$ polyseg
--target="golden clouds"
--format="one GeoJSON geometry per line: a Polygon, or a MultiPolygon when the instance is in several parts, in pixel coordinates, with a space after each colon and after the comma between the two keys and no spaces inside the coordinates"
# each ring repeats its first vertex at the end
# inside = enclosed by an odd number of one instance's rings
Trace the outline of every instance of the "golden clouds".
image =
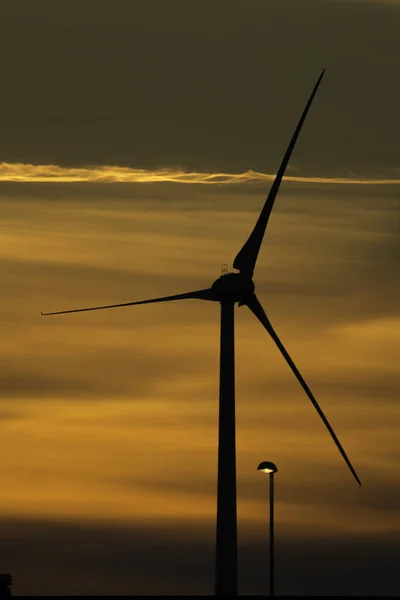
{"type": "MultiPolygon", "coordinates": [[[[8,485],[0,501],[2,513],[19,517],[49,517],[78,520],[206,522],[211,529],[215,518],[217,441],[219,306],[193,301],[42,318],[39,311],[143,299],[205,287],[219,275],[220,264],[232,257],[253,223],[259,201],[244,192],[215,194],[209,186],[196,191],[195,203],[175,196],[176,186],[156,189],[149,200],[137,194],[123,199],[111,195],[99,184],[100,197],[85,199],[85,187],[65,186],[62,196],[39,197],[45,187],[27,186],[24,197],[2,198],[7,221],[0,245],[4,286],[1,307],[0,333],[7,342],[0,350],[1,427],[3,444],[9,450],[0,455],[0,467],[8,485]],[[35,201],[27,194],[35,187],[35,201]]],[[[336,448],[272,341],[245,307],[237,311],[236,347],[237,365],[237,429],[239,516],[244,528],[264,519],[264,484],[255,469],[260,460],[271,459],[279,465],[279,523],[285,530],[312,527],[334,535],[342,522],[347,531],[394,528],[394,513],[386,511],[395,469],[398,412],[393,402],[397,377],[388,362],[394,352],[393,328],[398,325],[391,306],[376,295],[376,272],[381,272],[382,290],[387,285],[375,245],[383,246],[390,235],[383,225],[392,213],[382,187],[377,209],[371,213],[360,198],[303,198],[294,194],[284,195],[266,238],[255,278],[259,297],[283,341],[330,420],[363,481],[362,491],[354,486],[336,448]],[[380,499],[372,495],[371,463],[375,467],[374,478],[386,491],[380,499]],[[354,284],[354,258],[358,269],[375,267],[354,284]],[[375,312],[363,305],[367,296],[375,312]],[[370,262],[371,244],[376,263],[370,262]]]]}
{"type": "Polygon", "coordinates": [[[214,511],[214,493],[210,488],[205,505],[203,495],[190,493],[190,481],[198,477],[214,480],[215,455],[214,447],[207,448],[207,438],[199,445],[204,426],[196,426],[190,416],[196,417],[197,410],[190,407],[185,411],[186,427],[181,418],[179,404],[169,399],[139,401],[105,401],[100,398],[96,402],[60,400],[48,404],[38,400],[33,403],[18,401],[24,418],[2,422],[2,438],[10,450],[8,458],[2,455],[1,466],[12,475],[12,483],[2,497],[1,506],[3,514],[36,517],[65,517],[77,519],[115,521],[133,520],[140,515],[141,520],[152,520],[156,518],[211,519],[214,511]],[[191,469],[187,457],[197,463],[191,469]],[[153,493],[156,487],[160,493],[153,493]]]}
{"type": "MultiPolygon", "coordinates": [[[[55,165],[38,165],[18,163],[8,163],[2,162],[0,166],[0,181],[19,182],[47,182],[70,183],[84,182],[99,183],[163,183],[167,182],[189,184],[227,185],[271,181],[275,178],[275,174],[265,174],[250,170],[243,173],[213,173],[189,172],[179,169],[169,168],[149,170],[115,166],[62,167],[55,165]]],[[[337,177],[299,177],[287,175],[283,180],[298,183],[333,184],[364,185],[400,185],[400,179],[393,178],[337,177]]]]}

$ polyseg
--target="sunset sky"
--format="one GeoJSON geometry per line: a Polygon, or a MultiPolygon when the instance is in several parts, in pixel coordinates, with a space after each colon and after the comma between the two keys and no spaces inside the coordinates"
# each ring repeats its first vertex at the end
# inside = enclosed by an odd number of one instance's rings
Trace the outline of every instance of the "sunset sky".
{"type": "Polygon", "coordinates": [[[399,256],[400,132],[400,0],[18,0],[0,8],[1,93],[0,98],[0,329],[0,428],[1,434],[0,571],[14,577],[13,594],[214,594],[219,354],[219,305],[195,300],[48,317],[43,312],[133,301],[208,288],[226,263],[229,267],[254,225],[304,105],[323,67],[327,69],[292,157],[265,236],[254,276],[257,294],[277,332],[324,410],[363,483],[359,489],[312,405],[267,333],[246,307],[236,308],[236,380],[239,594],[268,594],[268,480],[256,471],[261,460],[276,462],[276,594],[281,595],[399,595],[398,558],[400,553],[399,256]]]}

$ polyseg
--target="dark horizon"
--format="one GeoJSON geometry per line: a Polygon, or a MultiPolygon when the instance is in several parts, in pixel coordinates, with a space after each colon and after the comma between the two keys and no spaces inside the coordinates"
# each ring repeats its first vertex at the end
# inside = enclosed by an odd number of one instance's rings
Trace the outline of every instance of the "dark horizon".
{"type": "MultiPolygon", "coordinates": [[[[32,595],[113,595],[117,591],[121,595],[213,595],[214,557],[210,549],[215,543],[215,523],[199,523],[176,528],[177,523],[132,523],[128,526],[102,522],[71,523],[67,520],[21,520],[9,519],[5,525],[0,542],[0,555],[7,554],[18,572],[18,577],[14,573],[13,595],[28,595],[30,587],[34,591],[32,595]],[[149,581],[149,565],[157,566],[157,577],[149,581]],[[32,547],[37,549],[40,560],[32,562],[32,547]],[[23,535],[26,542],[23,546],[17,541],[23,535]]],[[[276,595],[327,596],[395,596],[397,587],[396,561],[397,543],[377,534],[367,539],[363,535],[355,535],[345,545],[339,537],[334,539],[311,535],[301,538],[280,526],[278,511],[276,525],[276,595]],[[365,571],[365,562],[373,562],[375,570],[365,571]]],[[[239,563],[239,592],[243,595],[268,595],[268,519],[258,531],[244,532],[240,526],[239,563]]],[[[279,502],[279,480],[276,476],[276,495],[279,502]]]]}

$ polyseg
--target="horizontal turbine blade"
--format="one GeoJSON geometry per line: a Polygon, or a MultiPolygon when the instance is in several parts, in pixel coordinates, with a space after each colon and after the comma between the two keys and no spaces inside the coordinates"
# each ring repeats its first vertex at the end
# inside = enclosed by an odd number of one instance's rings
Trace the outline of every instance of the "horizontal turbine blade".
{"type": "Polygon", "coordinates": [[[237,255],[233,263],[233,267],[247,276],[252,277],[260,248],[269,219],[279,188],[287,166],[306,117],[315,95],[325,72],[324,68],[317,82],[309,99],[287,149],[277,174],[256,224],[247,241],[237,255]]]}
{"type": "Polygon", "coordinates": [[[80,312],[98,310],[106,309],[152,303],[166,302],[175,300],[194,299],[210,300],[211,301],[216,300],[213,290],[211,289],[207,289],[181,294],[135,302],[131,302],[119,304],[76,309],[46,313],[40,313],[44,316],[80,312]]]}
{"type": "Polygon", "coordinates": [[[264,310],[255,294],[254,294],[247,304],[250,309],[259,320],[271,336],[275,342],[285,359],[291,368],[294,374],[308,396],[331,435],[335,443],[351,472],[360,486],[362,485],[351,463],[337,437],[320,407],[310,389],[292,360],[279,338],[266,315],[264,310]]]}

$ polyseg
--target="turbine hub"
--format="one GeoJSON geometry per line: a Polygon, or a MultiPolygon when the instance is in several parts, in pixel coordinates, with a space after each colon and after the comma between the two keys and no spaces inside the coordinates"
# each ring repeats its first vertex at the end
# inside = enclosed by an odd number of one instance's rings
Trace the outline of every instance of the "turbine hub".
{"type": "Polygon", "coordinates": [[[250,296],[254,293],[255,286],[252,280],[239,273],[235,273],[231,272],[221,276],[211,286],[219,301],[230,301],[242,303],[250,296]]]}

